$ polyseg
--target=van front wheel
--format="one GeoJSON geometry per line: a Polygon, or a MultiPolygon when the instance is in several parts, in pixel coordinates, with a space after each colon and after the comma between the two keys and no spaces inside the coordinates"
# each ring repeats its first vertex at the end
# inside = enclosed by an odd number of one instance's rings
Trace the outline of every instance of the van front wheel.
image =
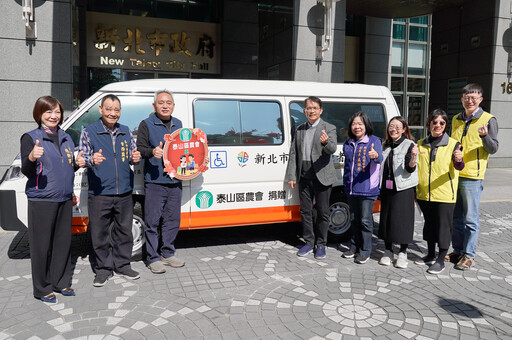
{"type": "Polygon", "coordinates": [[[145,231],[145,224],[143,216],[142,206],[141,203],[136,201],[134,205],[132,224],[133,245],[132,252],[132,260],[136,261],[142,259],[142,254],[143,246],[145,242],[144,229],[145,231]]]}
{"type": "Polygon", "coordinates": [[[331,204],[329,208],[329,235],[330,239],[335,239],[332,241],[342,241],[347,240],[350,236],[350,210],[349,205],[341,201],[336,201],[331,204]]]}

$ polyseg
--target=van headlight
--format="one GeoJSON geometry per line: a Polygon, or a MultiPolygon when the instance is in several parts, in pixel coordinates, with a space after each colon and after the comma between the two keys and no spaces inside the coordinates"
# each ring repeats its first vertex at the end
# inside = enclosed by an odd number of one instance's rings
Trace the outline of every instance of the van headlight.
{"type": "Polygon", "coordinates": [[[23,173],[21,171],[21,166],[19,165],[11,165],[7,171],[6,172],[3,179],[5,181],[15,180],[20,179],[24,177],[23,173]]]}

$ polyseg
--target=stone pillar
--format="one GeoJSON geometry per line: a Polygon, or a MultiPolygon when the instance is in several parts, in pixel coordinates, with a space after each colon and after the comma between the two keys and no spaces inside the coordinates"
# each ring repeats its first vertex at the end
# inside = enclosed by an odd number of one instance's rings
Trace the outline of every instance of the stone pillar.
{"type": "Polygon", "coordinates": [[[0,133],[2,140],[0,147],[0,175],[2,176],[20,150],[20,138],[23,133],[37,127],[31,115],[36,98],[45,95],[52,95],[61,101],[68,112],[72,109],[72,51],[71,28],[71,0],[47,1],[34,1],[34,18],[37,25],[37,39],[33,40],[26,39],[25,23],[22,19],[22,13],[21,0],[14,1],[3,1],[0,13],[0,49],[2,56],[0,63],[0,102],[2,106],[0,113],[0,133]]]}
{"type": "Polygon", "coordinates": [[[392,19],[386,19],[370,17],[366,17],[366,24],[365,46],[364,65],[364,84],[379,85],[389,87],[391,68],[391,55],[392,33],[392,19]]]}

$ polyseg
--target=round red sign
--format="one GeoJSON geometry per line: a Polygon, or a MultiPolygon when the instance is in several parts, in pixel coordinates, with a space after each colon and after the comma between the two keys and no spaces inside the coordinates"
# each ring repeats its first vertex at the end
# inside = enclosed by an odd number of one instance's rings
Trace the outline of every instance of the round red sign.
{"type": "Polygon", "coordinates": [[[181,180],[189,180],[194,178],[208,169],[208,154],[207,137],[205,133],[199,129],[180,128],[171,134],[165,135],[164,155],[163,155],[165,170],[171,178],[177,178],[181,180]]]}

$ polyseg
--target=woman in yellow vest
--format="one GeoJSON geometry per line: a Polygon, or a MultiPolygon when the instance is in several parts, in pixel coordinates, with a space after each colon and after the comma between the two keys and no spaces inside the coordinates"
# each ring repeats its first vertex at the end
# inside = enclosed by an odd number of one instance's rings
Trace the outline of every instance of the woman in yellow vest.
{"type": "Polygon", "coordinates": [[[428,243],[428,254],[423,258],[414,262],[417,264],[425,264],[429,265],[427,272],[433,274],[439,274],[445,269],[444,260],[451,242],[453,213],[456,200],[459,173],[464,167],[460,143],[448,136],[445,131],[448,120],[447,114],[442,109],[436,109],[429,114],[427,121],[427,126],[429,130],[429,136],[418,142],[418,171],[419,183],[416,188],[417,199],[425,220],[423,232],[423,239],[428,243]],[[439,249],[438,257],[435,256],[435,246],[437,242],[439,249]]]}

